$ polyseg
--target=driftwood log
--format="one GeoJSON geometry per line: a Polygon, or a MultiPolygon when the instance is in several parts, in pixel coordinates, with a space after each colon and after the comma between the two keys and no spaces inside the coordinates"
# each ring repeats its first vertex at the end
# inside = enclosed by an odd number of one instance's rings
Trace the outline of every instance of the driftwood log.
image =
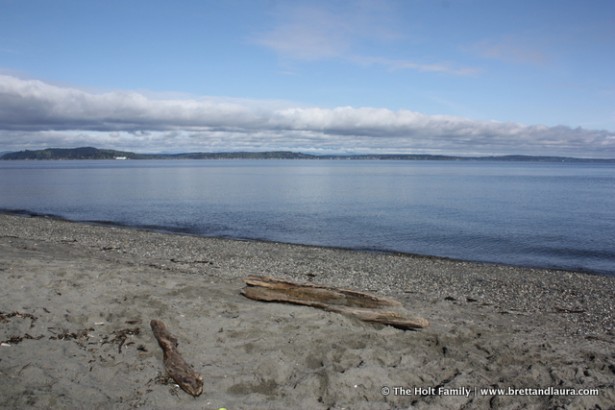
{"type": "Polygon", "coordinates": [[[202,376],[195,372],[191,366],[187,363],[179,353],[177,349],[178,341],[167,329],[164,323],[158,320],[151,320],[150,325],[154,335],[163,351],[163,362],[168,375],[186,392],[195,397],[199,396],[203,391],[203,380],[202,376]]]}
{"type": "Polygon", "coordinates": [[[269,277],[251,275],[244,279],[246,285],[241,292],[244,296],[254,300],[272,302],[283,302],[309,306],[354,317],[364,321],[384,324],[403,329],[418,329],[428,327],[429,323],[426,319],[410,316],[399,301],[364,292],[318,285],[310,283],[297,283],[269,277]]]}

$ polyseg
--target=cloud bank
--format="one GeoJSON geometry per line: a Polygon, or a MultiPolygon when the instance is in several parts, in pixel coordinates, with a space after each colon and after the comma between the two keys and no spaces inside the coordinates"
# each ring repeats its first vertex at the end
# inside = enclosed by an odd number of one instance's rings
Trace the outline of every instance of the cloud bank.
{"type": "Polygon", "coordinates": [[[503,155],[507,154],[560,155],[580,157],[615,158],[615,132],[577,128],[536,126],[490,121],[480,121],[448,116],[431,116],[408,110],[393,111],[385,108],[353,107],[326,108],[293,106],[269,101],[257,101],[203,97],[162,98],[129,91],[118,91],[98,93],[0,74],[0,151],[88,145],[145,152],[162,152],[262,150],[289,150],[313,153],[420,153],[466,155],[503,155]]]}

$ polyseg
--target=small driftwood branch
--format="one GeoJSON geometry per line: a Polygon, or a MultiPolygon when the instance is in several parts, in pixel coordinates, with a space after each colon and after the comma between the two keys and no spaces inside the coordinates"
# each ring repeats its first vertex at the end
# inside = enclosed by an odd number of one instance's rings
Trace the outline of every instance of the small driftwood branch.
{"type": "Polygon", "coordinates": [[[241,293],[250,299],[269,302],[283,302],[310,306],[328,311],[352,316],[364,321],[385,324],[402,329],[416,329],[429,327],[428,321],[422,318],[410,316],[399,301],[364,292],[323,286],[310,283],[298,283],[261,276],[250,276],[244,279],[247,286],[242,289],[241,293]]]}
{"type": "Polygon", "coordinates": [[[574,314],[581,313],[585,313],[585,310],[581,309],[571,309],[559,307],[556,306],[555,309],[555,313],[570,313],[574,314]]]}
{"type": "Polygon", "coordinates": [[[199,396],[203,391],[203,380],[202,376],[195,372],[191,366],[186,362],[177,350],[178,343],[176,338],[168,331],[164,323],[158,320],[151,320],[150,325],[154,335],[163,351],[163,363],[168,374],[184,391],[195,397],[199,396]]]}

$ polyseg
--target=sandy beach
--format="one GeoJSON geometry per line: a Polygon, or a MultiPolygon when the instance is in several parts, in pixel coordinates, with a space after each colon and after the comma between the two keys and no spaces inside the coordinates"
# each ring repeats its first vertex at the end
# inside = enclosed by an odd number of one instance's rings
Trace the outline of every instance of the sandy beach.
{"type": "Polygon", "coordinates": [[[8,409],[134,409],[404,409],[409,408],[476,409],[612,409],[615,402],[615,277],[464,262],[436,258],[353,251],[270,243],[204,238],[101,225],[68,222],[50,218],[0,215],[0,407],[8,409]],[[239,294],[247,275],[262,275],[371,292],[399,300],[407,310],[430,321],[427,329],[406,331],[304,306],[257,302],[239,294]],[[178,388],[165,374],[161,350],[149,326],[151,319],[162,320],[178,340],[180,353],[204,379],[204,393],[196,399],[178,388]]]}

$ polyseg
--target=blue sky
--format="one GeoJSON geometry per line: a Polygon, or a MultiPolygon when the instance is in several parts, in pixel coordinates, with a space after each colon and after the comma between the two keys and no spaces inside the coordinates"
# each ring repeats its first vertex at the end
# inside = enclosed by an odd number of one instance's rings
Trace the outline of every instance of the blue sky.
{"type": "Polygon", "coordinates": [[[218,151],[287,149],[315,153],[341,152],[418,153],[473,155],[516,154],[615,157],[615,2],[586,0],[496,1],[467,0],[289,1],[166,1],[0,0],[0,151],[88,145],[145,152],[218,151]]]}

